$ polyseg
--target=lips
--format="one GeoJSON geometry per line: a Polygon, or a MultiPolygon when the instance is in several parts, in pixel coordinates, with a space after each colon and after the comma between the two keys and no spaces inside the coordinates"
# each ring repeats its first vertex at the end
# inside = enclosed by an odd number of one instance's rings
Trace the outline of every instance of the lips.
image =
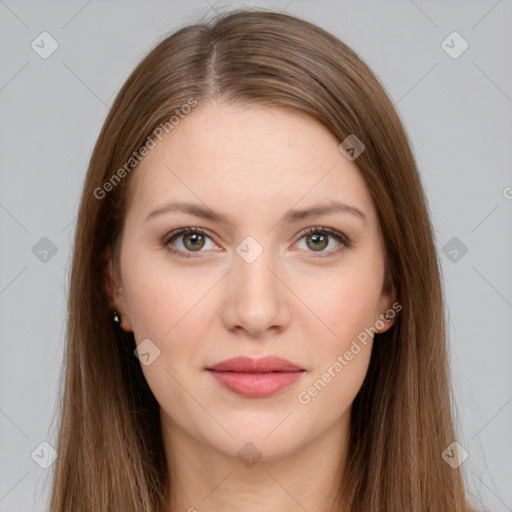
{"type": "Polygon", "coordinates": [[[289,386],[300,379],[305,370],[285,359],[274,356],[269,356],[259,359],[252,359],[248,357],[237,357],[223,361],[206,369],[219,384],[237,394],[249,397],[264,397],[272,395],[289,386]]]}
{"type": "Polygon", "coordinates": [[[288,372],[303,371],[303,369],[287,360],[276,356],[269,356],[258,359],[250,359],[252,358],[242,356],[226,360],[206,369],[215,371],[224,372],[262,373],[273,372],[288,372]]]}

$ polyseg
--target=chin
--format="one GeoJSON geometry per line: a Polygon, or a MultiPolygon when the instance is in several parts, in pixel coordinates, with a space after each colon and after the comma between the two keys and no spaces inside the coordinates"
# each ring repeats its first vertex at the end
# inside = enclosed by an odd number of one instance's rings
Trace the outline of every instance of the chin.
{"type": "Polygon", "coordinates": [[[283,459],[293,454],[300,449],[300,444],[295,443],[288,438],[287,443],[283,437],[276,436],[276,439],[265,438],[265,434],[258,438],[246,434],[238,436],[234,439],[226,440],[221,444],[210,444],[211,448],[227,456],[239,459],[241,463],[251,468],[256,462],[269,462],[283,459]]]}
{"type": "Polygon", "coordinates": [[[214,439],[209,436],[203,441],[217,451],[229,456],[241,459],[246,455],[256,457],[264,461],[271,461],[285,458],[300,449],[307,441],[309,437],[303,429],[297,430],[292,422],[286,426],[287,419],[281,424],[285,415],[278,420],[273,422],[270,428],[266,422],[256,419],[249,425],[246,421],[238,424],[232,423],[227,429],[234,438],[231,438],[223,432],[219,432],[214,439]]]}

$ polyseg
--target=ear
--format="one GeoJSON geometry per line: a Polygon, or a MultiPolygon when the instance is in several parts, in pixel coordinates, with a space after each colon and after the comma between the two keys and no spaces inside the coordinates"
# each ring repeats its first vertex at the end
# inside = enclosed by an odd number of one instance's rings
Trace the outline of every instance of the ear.
{"type": "Polygon", "coordinates": [[[127,332],[132,332],[132,327],[124,291],[122,287],[122,282],[121,278],[116,271],[112,255],[110,245],[101,253],[101,259],[103,263],[103,279],[105,290],[107,296],[109,308],[111,311],[116,310],[121,316],[121,328],[127,332]]]}
{"type": "Polygon", "coordinates": [[[391,273],[386,267],[386,272],[382,291],[379,303],[378,314],[376,320],[380,320],[379,325],[384,324],[383,328],[377,329],[378,334],[384,333],[395,324],[398,314],[402,307],[398,302],[396,287],[392,279],[391,273]],[[383,318],[387,313],[388,321],[383,318]]]}

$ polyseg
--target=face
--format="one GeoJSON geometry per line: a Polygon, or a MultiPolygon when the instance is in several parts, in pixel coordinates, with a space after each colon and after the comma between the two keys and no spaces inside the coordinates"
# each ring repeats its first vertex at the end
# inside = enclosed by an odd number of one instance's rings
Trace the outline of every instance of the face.
{"type": "Polygon", "coordinates": [[[375,207],[354,160],[350,162],[338,149],[339,142],[326,128],[309,118],[283,109],[208,103],[200,104],[149,153],[131,177],[133,188],[120,247],[120,272],[110,270],[116,291],[111,290],[116,309],[122,314],[122,328],[133,332],[140,349],[143,373],[161,408],[162,425],[170,431],[179,432],[216,451],[233,457],[246,442],[252,442],[269,461],[292,453],[312,441],[348,426],[351,404],[361,386],[368,367],[375,329],[382,333],[394,324],[382,322],[382,315],[391,309],[395,297],[385,284],[383,245],[375,207]],[[220,362],[243,355],[256,361],[267,356],[281,357],[296,366],[290,369],[269,360],[267,367],[236,367],[211,369],[220,362]],[[340,202],[358,211],[344,208],[329,212],[307,211],[340,202]],[[171,203],[185,203],[192,208],[172,209],[171,203]],[[216,215],[201,216],[200,209],[216,215]],[[201,228],[183,233],[182,228],[201,228]]]}

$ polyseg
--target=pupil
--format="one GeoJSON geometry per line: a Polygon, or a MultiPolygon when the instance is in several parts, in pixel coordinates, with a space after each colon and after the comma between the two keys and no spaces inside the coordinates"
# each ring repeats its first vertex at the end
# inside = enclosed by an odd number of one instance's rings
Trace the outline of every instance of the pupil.
{"type": "Polygon", "coordinates": [[[188,243],[185,244],[191,249],[200,248],[203,246],[199,243],[201,242],[201,237],[202,235],[195,233],[191,233],[193,234],[188,234],[185,238],[185,240],[188,240],[188,243]]]}
{"type": "Polygon", "coordinates": [[[321,234],[313,234],[311,237],[311,239],[316,248],[323,248],[322,244],[326,245],[325,244],[325,235],[321,234]]]}

